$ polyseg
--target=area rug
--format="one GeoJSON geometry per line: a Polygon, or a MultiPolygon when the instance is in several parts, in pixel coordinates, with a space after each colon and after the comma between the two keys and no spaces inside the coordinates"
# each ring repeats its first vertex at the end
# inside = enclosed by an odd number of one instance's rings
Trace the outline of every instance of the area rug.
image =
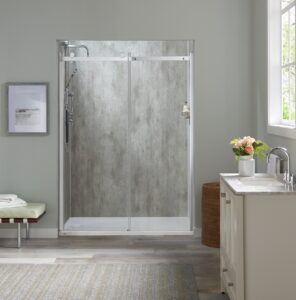
{"type": "Polygon", "coordinates": [[[7,300],[27,299],[34,300],[68,300],[86,300],[90,299],[103,300],[199,300],[193,270],[190,265],[147,264],[113,264],[115,265],[94,263],[92,264],[42,264],[38,265],[30,264],[0,264],[0,300],[7,300]]]}

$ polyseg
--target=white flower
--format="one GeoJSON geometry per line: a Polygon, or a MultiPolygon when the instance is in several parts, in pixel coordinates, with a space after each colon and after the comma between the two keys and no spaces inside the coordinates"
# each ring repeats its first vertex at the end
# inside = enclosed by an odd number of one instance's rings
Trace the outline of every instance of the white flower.
{"type": "Polygon", "coordinates": [[[235,145],[235,148],[239,148],[242,147],[243,143],[243,140],[241,139],[239,139],[235,145]]]}
{"type": "Polygon", "coordinates": [[[245,146],[252,146],[252,145],[255,141],[255,139],[249,136],[245,136],[242,141],[242,145],[245,146]]]}

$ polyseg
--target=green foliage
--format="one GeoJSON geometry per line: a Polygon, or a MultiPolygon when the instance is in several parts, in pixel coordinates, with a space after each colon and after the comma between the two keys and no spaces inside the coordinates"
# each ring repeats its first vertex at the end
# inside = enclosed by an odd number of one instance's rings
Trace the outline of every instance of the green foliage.
{"type": "Polygon", "coordinates": [[[260,158],[264,158],[263,159],[266,157],[266,153],[269,151],[270,147],[265,143],[260,140],[258,140],[253,143],[254,151],[254,155],[260,158]]]}
{"type": "Polygon", "coordinates": [[[238,141],[240,139],[234,139],[230,141],[230,144],[235,145],[238,141]]]}
{"type": "Polygon", "coordinates": [[[245,153],[244,148],[242,147],[238,147],[240,148],[232,148],[232,149],[235,154],[235,158],[238,160],[240,156],[245,156],[250,154],[245,153]]]}
{"type": "Polygon", "coordinates": [[[291,121],[295,120],[295,102],[290,103],[292,104],[290,108],[289,103],[288,105],[287,101],[283,101],[282,110],[282,119],[284,120],[291,121]],[[289,115],[289,110],[291,113],[291,115],[289,115]]]}

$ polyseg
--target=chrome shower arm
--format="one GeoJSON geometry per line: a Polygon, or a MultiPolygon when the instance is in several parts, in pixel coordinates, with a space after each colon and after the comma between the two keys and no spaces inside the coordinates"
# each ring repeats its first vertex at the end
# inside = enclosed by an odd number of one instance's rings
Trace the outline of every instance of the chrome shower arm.
{"type": "Polygon", "coordinates": [[[65,47],[70,48],[77,48],[75,49],[84,48],[86,51],[88,57],[89,55],[89,50],[87,46],[83,45],[68,45],[65,47]]]}
{"type": "Polygon", "coordinates": [[[70,42],[67,41],[63,42],[63,44],[65,50],[65,54],[68,47],[68,49],[70,48],[77,49],[82,48],[86,50],[86,53],[88,57],[89,55],[89,48],[85,45],[80,45],[70,44],[68,43],[70,42]]]}

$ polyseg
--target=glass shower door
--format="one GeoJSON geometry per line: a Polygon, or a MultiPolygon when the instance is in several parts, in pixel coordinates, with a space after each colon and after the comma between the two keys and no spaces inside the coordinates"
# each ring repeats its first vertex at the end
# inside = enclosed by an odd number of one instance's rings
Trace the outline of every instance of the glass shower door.
{"type": "Polygon", "coordinates": [[[181,117],[181,113],[184,102],[188,100],[188,84],[187,80],[188,66],[185,61],[146,60],[132,62],[131,67],[131,154],[131,231],[189,231],[190,226],[188,200],[188,121],[181,117]]]}
{"type": "Polygon", "coordinates": [[[127,62],[99,61],[81,61],[72,63],[78,71],[73,78],[68,92],[74,95],[72,103],[73,109],[73,122],[70,126],[70,135],[68,147],[69,173],[69,211],[70,217],[65,226],[65,230],[72,231],[126,231],[128,224],[128,202],[129,180],[126,175],[129,169],[127,155],[128,157],[128,109],[127,100],[128,96],[127,73],[127,62]]]}

